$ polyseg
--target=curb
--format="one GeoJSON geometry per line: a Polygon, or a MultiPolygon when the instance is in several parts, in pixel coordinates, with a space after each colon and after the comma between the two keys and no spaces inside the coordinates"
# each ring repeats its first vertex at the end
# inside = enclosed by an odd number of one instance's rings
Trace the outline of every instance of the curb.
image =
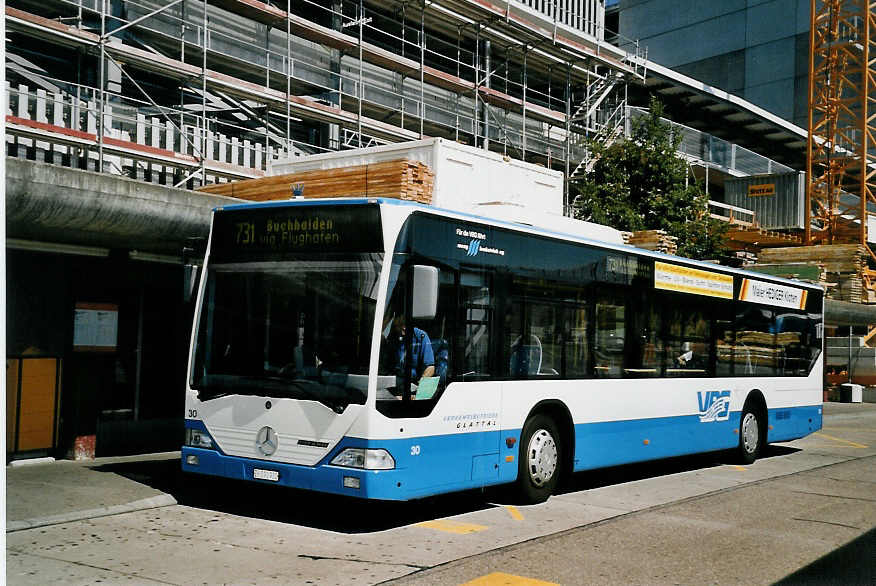
{"type": "Polygon", "coordinates": [[[57,460],[53,457],[42,457],[40,458],[35,458],[18,460],[14,460],[8,463],[8,467],[15,468],[40,465],[53,463],[57,460]]]}
{"type": "Polygon", "coordinates": [[[169,494],[161,494],[156,496],[147,498],[120,505],[116,505],[81,511],[75,511],[61,514],[15,521],[7,521],[6,528],[6,533],[47,526],[102,517],[150,509],[176,505],[176,499],[169,494]]]}

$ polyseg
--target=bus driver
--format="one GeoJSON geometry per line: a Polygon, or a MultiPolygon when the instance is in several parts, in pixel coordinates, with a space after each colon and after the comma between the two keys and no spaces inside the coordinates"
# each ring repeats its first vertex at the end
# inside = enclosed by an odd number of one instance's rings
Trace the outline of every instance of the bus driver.
{"type": "MultiPolygon", "coordinates": [[[[384,356],[387,361],[385,372],[392,372],[398,377],[404,376],[405,358],[405,351],[404,342],[406,330],[404,314],[393,315],[384,325],[383,334],[385,351],[384,356]]],[[[435,370],[435,363],[431,340],[426,332],[414,326],[413,330],[412,351],[413,358],[410,362],[410,372],[412,387],[412,392],[415,392],[415,387],[424,379],[434,376],[435,370]]]]}

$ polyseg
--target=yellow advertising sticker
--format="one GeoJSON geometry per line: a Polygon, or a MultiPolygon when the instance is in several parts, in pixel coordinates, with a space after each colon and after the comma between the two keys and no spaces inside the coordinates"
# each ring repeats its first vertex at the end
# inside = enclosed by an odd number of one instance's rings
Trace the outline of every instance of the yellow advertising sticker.
{"type": "Polygon", "coordinates": [[[675,291],[699,295],[729,299],[733,299],[733,276],[699,269],[665,263],[657,261],[655,265],[654,280],[656,289],[675,291]]]}

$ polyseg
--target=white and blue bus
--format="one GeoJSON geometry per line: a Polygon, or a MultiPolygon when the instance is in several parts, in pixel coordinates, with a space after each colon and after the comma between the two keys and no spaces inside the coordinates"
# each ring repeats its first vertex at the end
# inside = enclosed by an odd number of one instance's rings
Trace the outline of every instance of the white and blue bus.
{"type": "Polygon", "coordinates": [[[539,502],[549,497],[562,474],[707,451],[736,450],[743,461],[752,462],[769,443],[797,439],[822,428],[823,290],[817,286],[397,200],[348,199],[344,200],[298,200],[229,206],[215,210],[197,303],[185,407],[186,440],[181,455],[183,471],[375,499],[400,500],[514,482],[523,501],[539,502]]]}

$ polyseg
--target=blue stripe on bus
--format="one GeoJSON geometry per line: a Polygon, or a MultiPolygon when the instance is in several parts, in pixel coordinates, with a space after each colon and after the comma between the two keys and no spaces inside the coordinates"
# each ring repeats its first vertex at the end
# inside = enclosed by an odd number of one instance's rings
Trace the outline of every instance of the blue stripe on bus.
{"type": "MultiPolygon", "coordinates": [[[[346,437],[316,466],[291,465],[262,460],[227,456],[218,451],[186,447],[182,448],[182,468],[186,471],[251,481],[274,483],[270,481],[253,480],[253,468],[277,471],[280,479],[274,484],[345,495],[386,500],[406,500],[436,494],[511,482],[516,480],[521,429],[385,440],[370,440],[346,437]],[[389,451],[396,463],[395,470],[369,471],[332,466],[328,463],[342,450],[351,447],[383,448],[389,451]],[[344,476],[359,478],[360,489],[343,487],[344,476]],[[186,463],[187,455],[198,455],[199,465],[193,466],[186,463]]],[[[727,421],[701,423],[697,415],[581,424],[575,426],[575,452],[574,470],[578,471],[735,447],[738,443],[739,412],[732,412],[727,421]]],[[[769,410],[769,441],[785,441],[804,436],[820,428],[822,422],[821,405],[769,410]]],[[[186,420],[186,427],[205,429],[201,421],[186,420]]]]}
{"type": "Polygon", "coordinates": [[[823,418],[822,405],[769,409],[768,422],[771,427],[768,433],[768,441],[773,442],[789,441],[803,437],[822,428],[823,418]]]}
{"type": "MultiPolygon", "coordinates": [[[[732,448],[738,445],[739,437],[738,432],[741,415],[739,411],[730,413],[726,421],[701,422],[697,415],[575,425],[575,442],[576,448],[574,470],[579,471],[643,461],[732,448]]],[[[786,441],[802,437],[821,428],[822,417],[821,405],[768,410],[768,442],[786,441]]]]}

